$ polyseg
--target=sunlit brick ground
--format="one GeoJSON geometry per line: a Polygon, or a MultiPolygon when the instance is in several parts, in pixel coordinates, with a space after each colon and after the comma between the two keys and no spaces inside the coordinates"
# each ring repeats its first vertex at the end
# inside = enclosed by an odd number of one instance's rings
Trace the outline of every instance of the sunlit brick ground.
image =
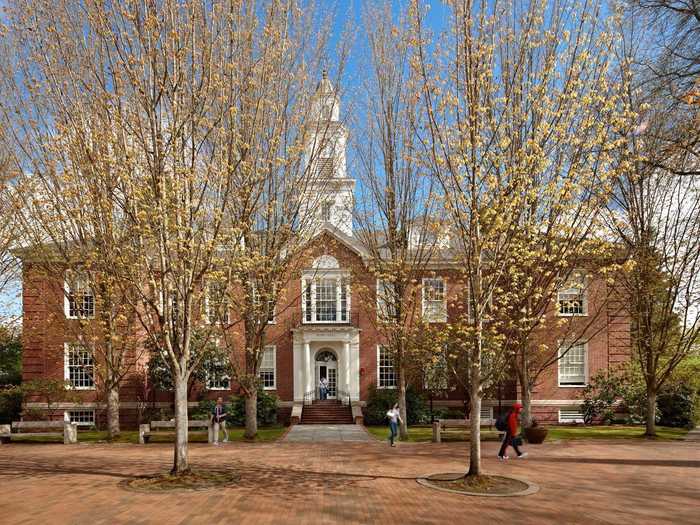
{"type": "Polygon", "coordinates": [[[191,461],[194,468],[224,467],[240,471],[240,483],[233,488],[152,495],[125,491],[117,484],[130,476],[168,470],[173,450],[167,445],[34,445],[22,444],[0,445],[0,523],[226,523],[265,524],[296,523],[371,523],[394,524],[419,523],[604,523],[627,524],[651,523],[700,524],[700,444],[688,442],[645,443],[619,440],[608,441],[557,443],[529,447],[530,459],[502,464],[495,459],[497,443],[484,443],[484,469],[492,474],[513,474],[541,485],[538,495],[516,498],[478,498],[438,492],[418,485],[413,478],[421,474],[463,470],[467,460],[467,444],[402,444],[393,450],[383,443],[311,443],[232,444],[216,448],[201,444],[191,445],[191,461]]]}

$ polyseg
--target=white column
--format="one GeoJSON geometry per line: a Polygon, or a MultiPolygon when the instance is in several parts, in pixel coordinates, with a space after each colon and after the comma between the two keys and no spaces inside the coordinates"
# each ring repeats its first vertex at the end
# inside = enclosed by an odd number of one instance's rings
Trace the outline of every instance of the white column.
{"type": "Polygon", "coordinates": [[[344,362],[346,393],[350,394],[351,390],[350,381],[350,345],[349,341],[344,341],[344,362]]]}
{"type": "Polygon", "coordinates": [[[313,389],[313,382],[311,368],[312,370],[310,343],[304,340],[304,380],[304,394],[305,394],[313,389]]]}

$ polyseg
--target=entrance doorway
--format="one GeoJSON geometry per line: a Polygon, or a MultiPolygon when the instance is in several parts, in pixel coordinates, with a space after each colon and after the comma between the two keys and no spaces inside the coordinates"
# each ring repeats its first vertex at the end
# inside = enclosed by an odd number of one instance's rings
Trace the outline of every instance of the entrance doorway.
{"type": "Polygon", "coordinates": [[[337,358],[333,352],[329,349],[322,349],[317,354],[315,360],[315,375],[316,381],[315,390],[317,399],[321,399],[321,395],[320,388],[321,380],[325,378],[327,382],[327,399],[337,399],[337,358]]]}

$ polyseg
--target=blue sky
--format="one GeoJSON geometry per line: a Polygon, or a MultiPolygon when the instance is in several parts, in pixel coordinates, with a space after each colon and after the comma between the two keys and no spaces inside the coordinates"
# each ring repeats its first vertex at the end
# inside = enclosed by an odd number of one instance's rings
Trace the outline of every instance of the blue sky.
{"type": "MultiPolygon", "coordinates": [[[[366,39],[362,21],[363,6],[366,1],[370,5],[373,0],[319,0],[319,5],[324,8],[328,7],[333,14],[333,37],[330,46],[335,49],[345,29],[352,38],[350,53],[341,81],[344,98],[343,110],[347,110],[351,105],[350,100],[364,78],[364,64],[367,59],[366,39]]],[[[0,294],[0,321],[11,319],[18,319],[21,314],[21,284],[17,282],[0,294]]],[[[448,14],[447,7],[439,0],[423,2],[431,7],[427,14],[427,27],[437,32],[443,27],[447,20],[448,14]]],[[[404,9],[409,0],[395,0],[395,10],[404,9]]],[[[330,63],[329,67],[332,78],[336,78],[337,72],[334,64],[330,63]]],[[[6,5],[6,0],[0,0],[0,20],[5,19],[1,9],[6,5]]],[[[352,153],[348,151],[349,170],[352,170],[352,153]]]]}

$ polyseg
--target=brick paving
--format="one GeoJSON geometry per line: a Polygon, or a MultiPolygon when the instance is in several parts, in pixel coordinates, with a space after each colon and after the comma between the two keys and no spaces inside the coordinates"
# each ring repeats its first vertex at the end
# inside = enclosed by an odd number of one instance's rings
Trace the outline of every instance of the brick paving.
{"type": "Polygon", "coordinates": [[[221,467],[238,470],[241,477],[237,486],[206,491],[146,494],[123,490],[118,484],[131,476],[168,470],[172,454],[171,445],[157,444],[141,447],[134,445],[81,444],[75,445],[20,444],[0,445],[0,524],[59,523],[83,524],[156,523],[332,524],[396,523],[401,524],[571,523],[700,524],[700,445],[690,442],[645,442],[618,440],[552,443],[529,447],[530,459],[500,463],[495,459],[497,443],[483,443],[485,471],[495,474],[511,474],[536,482],[542,488],[536,495],[518,498],[480,498],[439,492],[417,485],[415,477],[429,473],[458,471],[465,466],[468,454],[466,443],[402,444],[393,449],[379,442],[233,444],[217,448],[202,444],[191,445],[191,462],[194,468],[221,467]]]}

